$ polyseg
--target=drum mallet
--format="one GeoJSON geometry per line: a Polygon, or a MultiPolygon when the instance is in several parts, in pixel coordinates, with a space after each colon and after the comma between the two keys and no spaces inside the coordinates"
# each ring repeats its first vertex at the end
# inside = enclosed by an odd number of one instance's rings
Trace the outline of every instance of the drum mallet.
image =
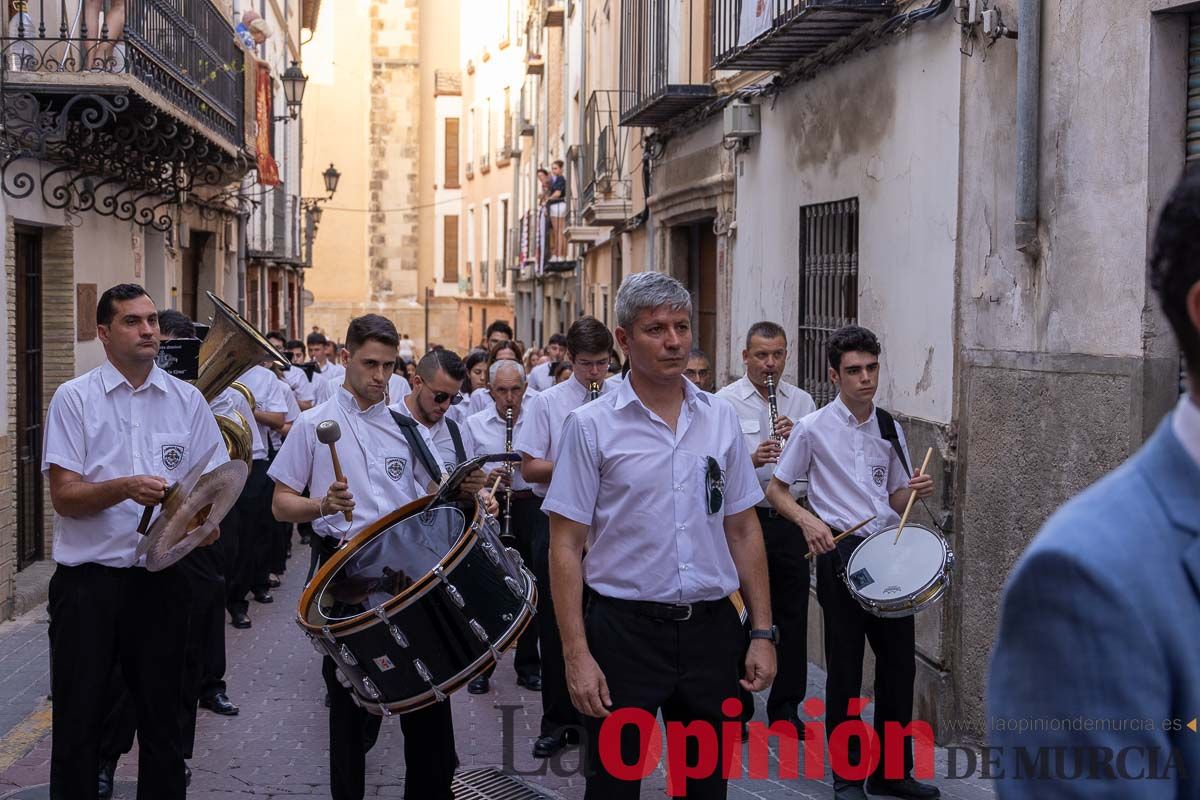
{"type": "MultiPolygon", "coordinates": [[[[872,516],[867,519],[859,523],[834,537],[833,541],[834,545],[843,539],[853,534],[868,524],[876,519],[876,516],[872,516]]],[[[804,556],[811,561],[815,554],[811,551],[804,556]]]]}
{"type": "MultiPolygon", "coordinates": [[[[897,544],[907,522],[910,513],[914,505],[917,495],[916,491],[912,491],[909,498],[905,511],[900,521],[899,527],[896,535],[893,544],[897,544]]],[[[919,472],[920,475],[925,475],[932,455],[932,447],[929,447],[919,472]]]]}
{"type": "MultiPolygon", "coordinates": [[[[328,445],[330,452],[335,477],[338,482],[346,483],[345,479],[336,450],[336,443],[340,438],[340,428],[337,422],[332,420],[326,420],[319,423],[316,428],[317,439],[320,443],[328,445]]],[[[353,522],[353,513],[349,509],[343,512],[344,518],[348,522],[353,522]]]]}

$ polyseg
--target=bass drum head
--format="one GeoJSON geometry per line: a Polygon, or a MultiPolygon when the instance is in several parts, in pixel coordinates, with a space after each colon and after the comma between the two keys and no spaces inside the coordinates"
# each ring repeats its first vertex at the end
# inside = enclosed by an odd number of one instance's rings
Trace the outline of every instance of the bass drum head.
{"type": "Polygon", "coordinates": [[[945,573],[947,550],[944,540],[937,533],[918,525],[907,524],[899,541],[895,543],[897,526],[874,533],[865,539],[852,554],[846,566],[846,577],[851,587],[863,599],[884,605],[918,595],[945,573]]]}
{"type": "Polygon", "coordinates": [[[401,595],[432,572],[457,544],[466,529],[467,521],[462,511],[452,506],[442,506],[408,516],[377,532],[370,540],[355,548],[318,588],[305,613],[305,620],[311,625],[319,627],[347,621],[368,612],[401,595]]]}

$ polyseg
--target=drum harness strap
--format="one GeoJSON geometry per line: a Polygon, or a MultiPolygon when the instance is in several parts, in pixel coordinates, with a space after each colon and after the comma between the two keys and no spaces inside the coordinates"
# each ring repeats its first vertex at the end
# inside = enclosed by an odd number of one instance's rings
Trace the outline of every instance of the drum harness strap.
{"type": "MultiPolygon", "coordinates": [[[[406,439],[413,454],[420,459],[427,472],[432,476],[439,477],[443,474],[443,470],[416,428],[419,423],[411,417],[389,409],[392,416],[406,439]]],[[[454,445],[456,457],[458,462],[466,460],[465,449],[461,435],[457,425],[453,420],[445,419],[454,445]]]]}

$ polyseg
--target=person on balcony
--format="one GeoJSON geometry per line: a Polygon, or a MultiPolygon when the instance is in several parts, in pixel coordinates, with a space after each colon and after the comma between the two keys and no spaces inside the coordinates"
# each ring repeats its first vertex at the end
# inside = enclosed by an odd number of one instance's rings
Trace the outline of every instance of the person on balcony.
{"type": "Polygon", "coordinates": [[[86,0],[84,8],[86,31],[83,37],[85,50],[84,55],[84,62],[87,70],[117,71],[117,62],[114,53],[114,44],[123,38],[126,13],[125,0],[86,0]],[[107,5],[102,25],[100,18],[102,9],[107,5]]]}
{"type": "Polygon", "coordinates": [[[550,220],[551,232],[550,260],[555,261],[568,260],[565,230],[567,218],[567,204],[566,200],[567,184],[563,174],[564,162],[560,160],[555,160],[552,165],[551,170],[552,174],[548,185],[547,206],[550,220]]]}

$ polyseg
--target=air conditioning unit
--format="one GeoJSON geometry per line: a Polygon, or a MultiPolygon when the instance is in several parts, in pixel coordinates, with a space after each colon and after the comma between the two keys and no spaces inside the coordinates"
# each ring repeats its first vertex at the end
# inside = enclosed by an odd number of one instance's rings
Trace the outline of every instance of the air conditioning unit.
{"type": "Polygon", "coordinates": [[[738,100],[731,103],[724,108],[724,140],[743,140],[759,135],[761,131],[760,105],[738,100]]]}

